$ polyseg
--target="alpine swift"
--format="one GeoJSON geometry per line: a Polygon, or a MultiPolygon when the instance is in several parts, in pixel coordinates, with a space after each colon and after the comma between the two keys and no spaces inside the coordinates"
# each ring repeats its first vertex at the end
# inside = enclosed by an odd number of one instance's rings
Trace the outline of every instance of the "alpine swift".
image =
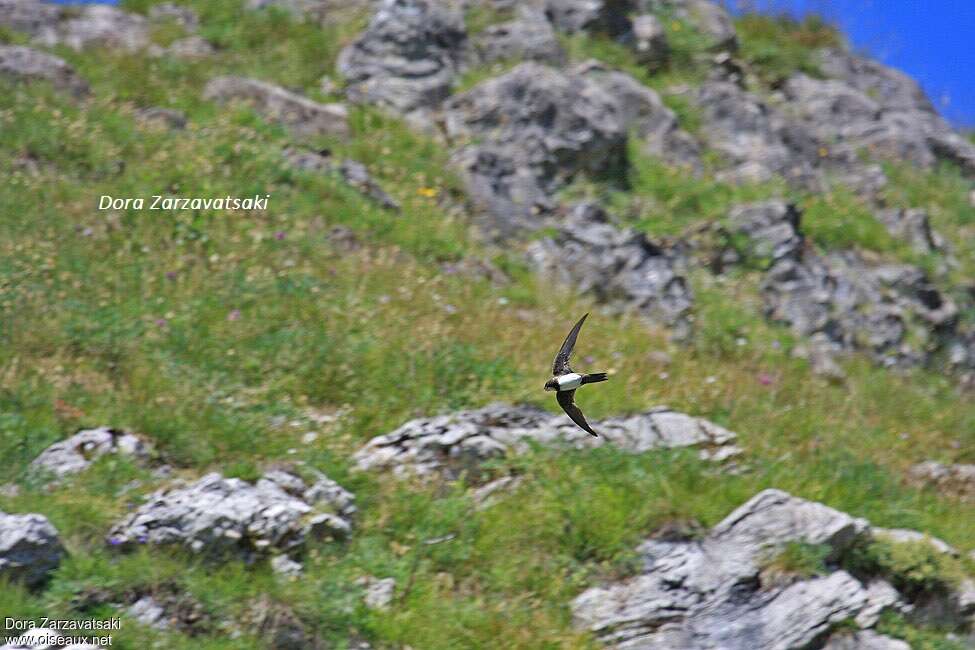
{"type": "Polygon", "coordinates": [[[561,407],[578,426],[592,435],[598,437],[597,433],[590,427],[583,414],[574,401],[574,395],[578,387],[585,384],[600,382],[608,380],[607,373],[598,373],[582,374],[576,373],[569,367],[569,359],[573,350],[579,331],[589,314],[587,312],[575,325],[565,339],[554,361],[553,370],[553,378],[547,381],[544,387],[546,391],[557,391],[556,398],[561,407]]]}

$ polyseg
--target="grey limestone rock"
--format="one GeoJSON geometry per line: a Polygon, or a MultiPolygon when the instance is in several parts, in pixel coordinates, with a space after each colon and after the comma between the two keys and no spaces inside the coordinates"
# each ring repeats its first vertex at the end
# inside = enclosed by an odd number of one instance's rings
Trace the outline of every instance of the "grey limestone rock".
{"type": "Polygon", "coordinates": [[[68,438],[50,446],[31,462],[30,468],[34,471],[47,474],[59,479],[83,471],[98,458],[107,454],[117,454],[131,457],[139,461],[147,461],[153,452],[151,446],[139,436],[108,427],[101,427],[96,429],[82,430],[68,438]]]}
{"type": "Polygon", "coordinates": [[[964,498],[971,499],[975,498],[975,465],[969,464],[945,464],[932,461],[927,461],[914,465],[910,470],[910,478],[917,483],[930,486],[942,492],[964,498]]]}
{"type": "Polygon", "coordinates": [[[331,135],[336,136],[346,136],[349,132],[347,108],[340,104],[321,104],[272,84],[255,79],[241,77],[223,76],[211,80],[204,89],[204,97],[209,100],[225,103],[235,101],[247,102],[259,113],[268,119],[284,124],[297,136],[331,135]]]}
{"type": "Polygon", "coordinates": [[[55,26],[63,16],[64,8],[56,5],[43,2],[39,0],[0,0],[0,26],[32,35],[37,35],[43,30],[55,26]]]}
{"type": "Polygon", "coordinates": [[[0,512],[0,577],[32,587],[42,584],[51,572],[58,567],[65,553],[57,531],[47,518],[39,514],[29,514],[17,515],[0,512]]]}
{"type": "Polygon", "coordinates": [[[283,153],[286,163],[291,167],[304,171],[327,173],[335,173],[346,183],[384,208],[393,211],[400,211],[400,204],[388,194],[372,177],[365,166],[361,163],[350,159],[334,160],[329,152],[318,152],[294,148],[287,148],[283,153]]]}
{"type": "Polygon", "coordinates": [[[308,538],[329,536],[343,539],[350,533],[351,523],[348,518],[355,510],[352,495],[323,475],[317,474],[315,482],[310,485],[295,474],[284,471],[270,471],[254,484],[235,478],[227,479],[217,473],[208,474],[193,484],[167,488],[149,495],[145,504],[116,524],[109,533],[108,542],[114,546],[131,546],[136,544],[179,545],[199,553],[221,558],[239,556],[248,561],[260,555],[300,551],[308,538]]]}
{"type": "Polygon", "coordinates": [[[494,404],[483,408],[410,421],[392,432],[372,439],[354,455],[354,460],[360,470],[390,470],[399,475],[406,474],[427,475],[439,472],[454,478],[465,470],[477,471],[479,464],[486,460],[526,450],[531,443],[553,446],[562,445],[578,448],[589,448],[609,444],[634,454],[656,449],[691,447],[700,448],[702,457],[720,460],[739,453],[735,434],[711,422],[662,407],[641,414],[606,419],[592,424],[602,437],[593,438],[566,418],[531,407],[494,404]]]}
{"type": "Polygon", "coordinates": [[[828,636],[834,625],[874,609],[871,598],[887,598],[877,590],[872,590],[843,570],[785,584],[761,584],[761,566],[779,548],[791,542],[827,545],[835,559],[868,532],[868,523],[818,503],[802,500],[777,490],[765,490],[733,512],[701,540],[649,540],[638,548],[644,567],[639,575],[615,584],[591,588],[576,598],[571,605],[576,625],[593,632],[604,643],[613,648],[650,649],[694,648],[698,650],[798,650],[828,636]]]}
{"type": "Polygon", "coordinates": [[[693,296],[688,282],[682,270],[684,260],[678,253],[654,244],[641,233],[616,227],[599,207],[592,204],[580,204],[573,209],[569,219],[559,225],[554,236],[533,242],[528,249],[529,260],[538,272],[580,293],[591,295],[601,302],[619,310],[632,310],[653,322],[671,327],[677,339],[690,334],[693,296]]]}
{"type": "Polygon", "coordinates": [[[531,60],[559,66],[565,59],[565,54],[550,23],[540,9],[529,6],[520,6],[514,20],[490,26],[473,38],[473,47],[480,61],[485,63],[489,62],[511,60],[531,60]]]}
{"type": "Polygon", "coordinates": [[[54,88],[82,97],[89,93],[88,83],[69,65],[58,57],[23,46],[8,46],[0,45],[0,77],[22,82],[43,81],[51,83],[54,88]]]}
{"type": "Polygon", "coordinates": [[[521,64],[502,76],[485,81],[469,91],[450,99],[444,106],[446,134],[458,147],[454,161],[461,171],[473,202],[486,211],[492,220],[486,230],[506,235],[538,225],[537,215],[552,207],[554,193],[580,174],[607,178],[624,168],[627,131],[617,102],[599,85],[585,77],[530,62],[521,64]]]}
{"type": "Polygon", "coordinates": [[[341,51],[337,64],[338,73],[347,81],[347,97],[354,102],[378,105],[394,113],[410,117],[419,124],[430,123],[429,111],[439,106],[448,96],[455,78],[468,54],[467,34],[461,13],[436,0],[382,0],[366,30],[351,44],[341,51]]]}
{"type": "Polygon", "coordinates": [[[124,11],[115,7],[104,5],[86,5],[77,16],[67,16],[56,24],[47,24],[38,31],[36,41],[46,46],[65,45],[76,50],[80,50],[91,47],[105,47],[133,52],[144,49],[150,44],[149,23],[144,16],[124,11]]]}

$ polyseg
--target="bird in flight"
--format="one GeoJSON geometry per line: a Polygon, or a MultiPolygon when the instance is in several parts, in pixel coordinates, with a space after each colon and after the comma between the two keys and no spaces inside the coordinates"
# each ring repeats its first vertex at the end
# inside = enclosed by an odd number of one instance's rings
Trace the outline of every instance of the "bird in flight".
{"type": "Polygon", "coordinates": [[[561,407],[578,426],[592,435],[598,437],[597,433],[590,427],[581,410],[574,402],[574,394],[581,385],[605,381],[608,379],[607,373],[578,374],[569,367],[569,359],[574,348],[579,331],[589,314],[587,313],[576,323],[565,339],[554,361],[553,370],[553,378],[547,381],[544,387],[546,391],[556,391],[556,398],[561,407]]]}

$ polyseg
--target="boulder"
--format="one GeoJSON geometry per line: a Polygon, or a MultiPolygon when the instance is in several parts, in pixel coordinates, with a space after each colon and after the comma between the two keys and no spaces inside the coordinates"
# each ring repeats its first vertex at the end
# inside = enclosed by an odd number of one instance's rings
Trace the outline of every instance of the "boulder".
{"type": "Polygon", "coordinates": [[[39,0],[0,0],[0,27],[22,32],[36,36],[44,30],[55,26],[60,20],[64,12],[64,8],[56,5],[43,2],[39,0]]]}
{"type": "Polygon", "coordinates": [[[648,540],[638,548],[643,567],[639,575],[620,582],[586,590],[571,603],[575,625],[592,632],[609,648],[650,649],[694,648],[698,650],[801,650],[822,639],[841,621],[856,620],[866,628],[876,623],[875,616],[857,619],[865,611],[880,613],[872,599],[885,598],[880,590],[869,588],[841,568],[808,578],[762,584],[762,566],[787,543],[823,544],[828,548],[830,558],[838,558],[869,531],[868,523],[818,503],[806,501],[777,490],[764,490],[728,516],[701,540],[648,540]]]}
{"type": "Polygon", "coordinates": [[[146,18],[138,14],[130,13],[109,5],[85,5],[75,17],[66,17],[58,23],[46,25],[39,30],[36,37],[36,41],[46,46],[64,45],[76,50],[80,50],[91,47],[103,47],[134,52],[145,48],[150,44],[149,24],[146,18]]]}
{"type": "Polygon", "coordinates": [[[310,484],[296,474],[280,470],[267,473],[254,484],[235,478],[227,479],[217,473],[208,474],[193,484],[172,486],[149,495],[145,504],[116,524],[108,534],[108,543],[113,546],[130,547],[137,544],[180,545],[194,552],[223,559],[238,555],[247,561],[266,554],[299,552],[309,538],[327,536],[340,539],[347,537],[351,529],[350,516],[355,512],[354,497],[321,473],[312,472],[314,481],[310,484]]]}
{"type": "Polygon", "coordinates": [[[267,119],[281,123],[290,129],[296,136],[305,137],[320,135],[337,136],[345,136],[349,135],[348,116],[346,108],[340,104],[321,104],[272,84],[251,78],[224,76],[211,80],[204,89],[204,98],[223,103],[238,101],[246,102],[267,119]]]}
{"type": "Polygon", "coordinates": [[[555,27],[559,30],[570,34],[579,32],[600,33],[615,37],[621,36],[630,31],[630,23],[627,14],[631,7],[631,0],[544,0],[545,12],[555,27]]]}
{"type": "Polygon", "coordinates": [[[573,289],[577,293],[590,295],[600,302],[620,311],[633,311],[653,322],[671,327],[676,338],[684,338],[690,334],[693,297],[689,283],[683,272],[684,260],[677,252],[654,244],[641,232],[621,229],[610,223],[607,214],[595,204],[576,205],[567,220],[558,226],[554,235],[531,243],[527,252],[530,263],[541,275],[573,289]]]}
{"type": "Polygon", "coordinates": [[[290,167],[304,171],[327,173],[335,173],[346,183],[368,198],[374,201],[383,208],[397,212],[401,209],[399,203],[383,190],[380,185],[376,183],[363,164],[350,159],[334,160],[329,151],[317,152],[293,148],[289,148],[284,151],[284,159],[290,167]]]}
{"type": "Polygon", "coordinates": [[[76,71],[63,60],[58,57],[23,46],[8,46],[0,45],[0,77],[24,82],[39,81],[49,82],[56,89],[81,97],[89,93],[88,83],[78,75],[76,71]]]}
{"type": "Polygon", "coordinates": [[[514,20],[489,26],[471,40],[479,62],[485,63],[510,60],[527,60],[550,64],[556,66],[561,65],[565,58],[565,54],[550,23],[540,9],[529,6],[520,6],[514,20]]]}
{"type": "Polygon", "coordinates": [[[602,177],[618,176],[625,164],[627,134],[618,103],[602,87],[586,78],[534,63],[523,63],[506,74],[486,81],[467,92],[450,99],[444,106],[446,134],[458,148],[453,161],[461,171],[473,202],[488,213],[490,221],[485,229],[504,236],[537,224],[536,215],[552,207],[554,193],[580,174],[602,177]]]}
{"type": "Polygon", "coordinates": [[[911,468],[909,474],[911,479],[918,484],[932,487],[943,493],[969,499],[975,498],[975,465],[957,464],[944,464],[933,461],[926,461],[915,465],[911,468]]]}
{"type": "Polygon", "coordinates": [[[0,512],[0,575],[3,579],[22,583],[30,587],[35,587],[43,583],[51,572],[58,567],[65,553],[57,531],[47,518],[39,514],[14,515],[0,512]]]}
{"type": "Polygon", "coordinates": [[[354,102],[378,105],[397,114],[406,116],[421,125],[431,123],[430,110],[439,106],[446,98],[467,54],[467,36],[462,15],[436,0],[382,0],[366,30],[339,54],[337,65],[338,73],[347,81],[347,96],[354,102]]]}
{"type": "Polygon", "coordinates": [[[598,61],[590,60],[577,65],[572,72],[593,81],[618,103],[621,118],[627,132],[635,133],[643,143],[644,151],[673,165],[684,166],[697,170],[701,167],[699,146],[692,136],[681,128],[674,112],[665,106],[657,93],[627,74],[613,69],[598,61]]]}
{"type": "Polygon", "coordinates": [[[489,459],[526,451],[534,443],[550,446],[563,445],[579,449],[610,445],[631,453],[643,453],[651,450],[689,447],[700,448],[702,458],[722,460],[741,452],[735,445],[736,434],[708,421],[661,407],[636,415],[612,418],[593,423],[593,428],[602,435],[598,439],[581,430],[563,415],[554,415],[535,407],[494,404],[483,408],[409,421],[394,431],[374,438],[353,456],[359,470],[392,470],[396,475],[413,474],[422,476],[439,473],[453,479],[466,470],[477,472],[480,463],[489,459]]]}
{"type": "Polygon", "coordinates": [[[56,478],[62,478],[85,470],[97,459],[107,454],[117,454],[131,457],[138,461],[147,461],[153,452],[151,446],[140,437],[126,432],[108,427],[101,427],[96,429],[82,430],[74,435],[47,448],[31,462],[30,469],[41,474],[47,474],[56,478]]]}

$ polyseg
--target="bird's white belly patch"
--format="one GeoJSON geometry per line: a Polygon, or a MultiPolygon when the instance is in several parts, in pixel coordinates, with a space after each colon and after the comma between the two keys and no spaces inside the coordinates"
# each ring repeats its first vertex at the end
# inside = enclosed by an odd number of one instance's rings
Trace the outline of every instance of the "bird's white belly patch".
{"type": "Polygon", "coordinates": [[[575,389],[582,385],[582,375],[575,373],[569,373],[556,378],[558,385],[558,390],[562,391],[575,389]]]}

